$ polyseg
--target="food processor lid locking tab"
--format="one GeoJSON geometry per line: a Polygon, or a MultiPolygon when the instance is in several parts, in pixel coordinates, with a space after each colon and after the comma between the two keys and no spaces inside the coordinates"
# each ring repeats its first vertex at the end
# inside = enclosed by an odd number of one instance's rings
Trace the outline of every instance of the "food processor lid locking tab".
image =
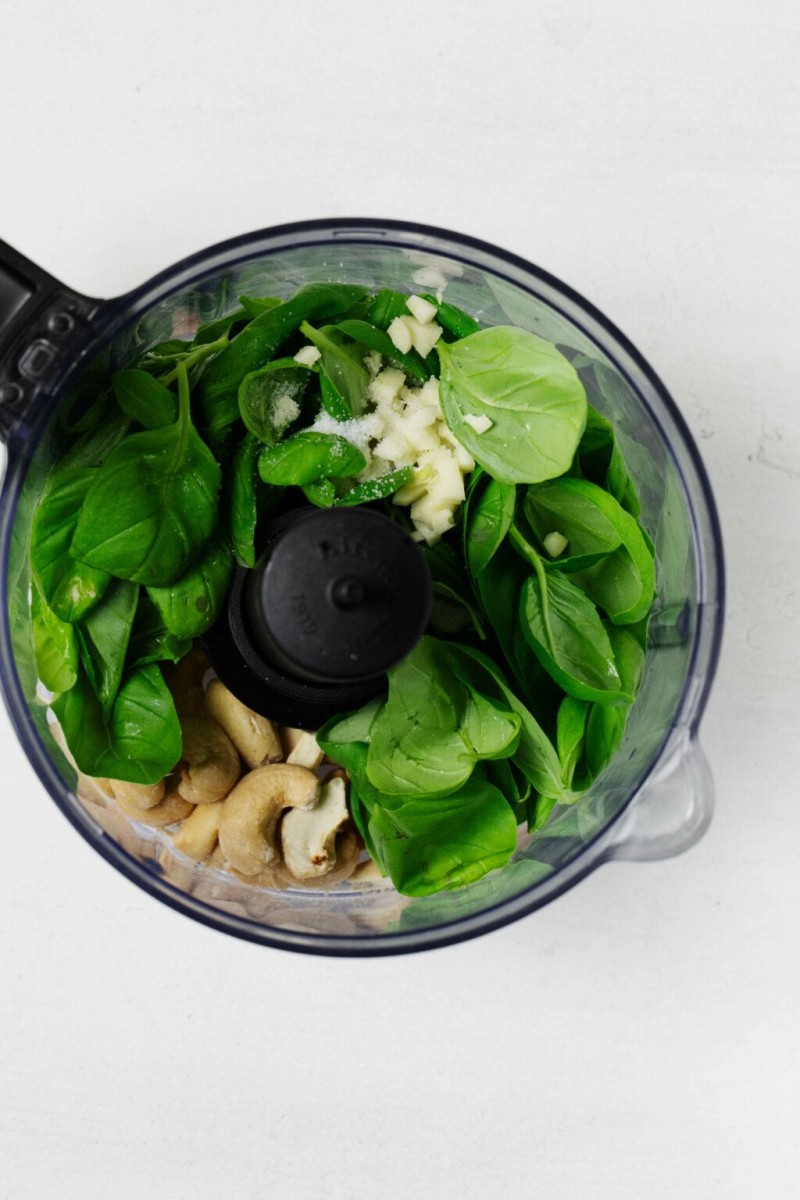
{"type": "Polygon", "coordinates": [[[427,627],[432,607],[432,584],[428,566],[417,545],[396,522],[374,510],[362,507],[322,509],[302,506],[273,519],[266,532],[263,552],[254,570],[239,568],[234,575],[227,607],[205,639],[210,660],[225,684],[250,708],[286,723],[314,729],[335,713],[358,707],[385,689],[385,672],[409,653],[427,627]]]}

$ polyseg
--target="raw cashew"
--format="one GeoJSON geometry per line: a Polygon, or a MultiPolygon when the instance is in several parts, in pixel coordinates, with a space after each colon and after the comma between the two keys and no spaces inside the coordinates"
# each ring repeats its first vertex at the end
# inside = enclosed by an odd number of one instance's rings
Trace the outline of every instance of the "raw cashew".
{"type": "Polygon", "coordinates": [[[328,874],[337,865],[336,842],[337,832],[349,819],[346,797],[346,786],[343,777],[335,776],[322,786],[318,803],[311,809],[297,809],[286,814],[281,826],[281,840],[285,865],[294,878],[302,881],[328,874]]]}
{"type": "Polygon", "coordinates": [[[323,759],[323,752],[319,746],[313,733],[304,731],[289,753],[286,759],[287,763],[299,765],[313,770],[321,764],[323,759]]]}
{"type": "Polygon", "coordinates": [[[139,784],[111,779],[107,781],[115,799],[123,801],[139,810],[149,810],[156,806],[164,797],[166,789],[164,780],[152,785],[139,784]]]}
{"type": "Polygon", "coordinates": [[[311,771],[299,766],[284,764],[273,764],[254,769],[241,780],[224,801],[219,832],[220,845],[228,862],[242,874],[255,875],[277,858],[276,829],[282,811],[287,808],[309,807],[316,803],[320,790],[319,780],[311,771]]]}
{"type": "Polygon", "coordinates": [[[299,884],[304,888],[323,889],[332,887],[336,884],[351,877],[356,869],[362,850],[362,844],[355,830],[351,828],[346,828],[337,836],[336,847],[336,865],[325,874],[298,881],[287,868],[285,863],[278,863],[275,868],[276,881],[279,886],[295,886],[299,884]]]}
{"type": "Polygon", "coordinates": [[[195,804],[208,804],[222,800],[230,791],[239,779],[241,772],[241,764],[236,748],[217,722],[203,715],[192,715],[181,719],[183,745],[182,756],[178,767],[180,775],[177,790],[184,799],[195,804]]]}
{"type": "Polygon", "coordinates": [[[143,809],[115,794],[115,800],[119,808],[128,815],[142,823],[153,826],[165,826],[184,819],[193,811],[194,805],[186,800],[175,790],[168,790],[162,800],[149,809],[143,809]]]}
{"type": "Polygon", "coordinates": [[[287,726],[280,726],[280,735],[283,746],[284,755],[287,759],[301,739],[306,736],[307,731],[298,728],[287,726]]]}
{"type": "Polygon", "coordinates": [[[248,767],[253,768],[267,762],[276,762],[284,756],[279,736],[271,721],[248,708],[224,686],[220,680],[214,679],[210,683],[205,695],[206,708],[211,716],[222,728],[233,743],[248,767]]]}
{"type": "Polygon", "coordinates": [[[198,862],[210,856],[217,844],[223,801],[199,804],[180,826],[173,839],[175,848],[198,862]]]}

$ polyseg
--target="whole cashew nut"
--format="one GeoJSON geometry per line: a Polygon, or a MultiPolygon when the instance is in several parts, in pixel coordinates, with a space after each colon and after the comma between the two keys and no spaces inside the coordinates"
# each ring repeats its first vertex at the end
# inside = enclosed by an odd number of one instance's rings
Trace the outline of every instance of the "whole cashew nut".
{"type": "Polygon", "coordinates": [[[241,775],[241,764],[237,750],[220,726],[210,718],[202,715],[189,715],[180,720],[183,742],[182,756],[178,767],[180,776],[177,790],[184,799],[194,804],[208,804],[222,800],[235,785],[241,775]]]}
{"type": "Polygon", "coordinates": [[[205,702],[208,713],[222,727],[249,768],[255,768],[266,762],[279,761],[283,756],[283,750],[279,736],[271,721],[248,708],[217,679],[213,679],[206,690],[205,702]]]}
{"type": "Polygon", "coordinates": [[[163,800],[166,789],[164,780],[152,785],[139,784],[116,780],[108,780],[108,784],[115,799],[121,801],[139,810],[150,810],[163,800]]]}
{"type": "Polygon", "coordinates": [[[177,790],[169,790],[161,801],[146,810],[114,793],[114,798],[119,808],[129,816],[142,823],[156,827],[165,826],[184,819],[193,811],[194,805],[180,796],[177,790]]]}
{"type": "Polygon", "coordinates": [[[195,646],[176,664],[167,663],[162,666],[163,675],[180,717],[204,711],[204,698],[203,679],[210,666],[208,659],[201,647],[195,646]]]}
{"type": "Polygon", "coordinates": [[[217,844],[223,801],[199,804],[180,826],[173,839],[174,847],[198,863],[210,856],[217,844]]]}
{"type": "Polygon", "coordinates": [[[256,768],[242,779],[223,802],[219,833],[220,848],[231,866],[245,875],[256,875],[279,856],[276,841],[277,823],[284,809],[313,806],[319,797],[320,785],[316,776],[306,768],[280,763],[256,768]]]}

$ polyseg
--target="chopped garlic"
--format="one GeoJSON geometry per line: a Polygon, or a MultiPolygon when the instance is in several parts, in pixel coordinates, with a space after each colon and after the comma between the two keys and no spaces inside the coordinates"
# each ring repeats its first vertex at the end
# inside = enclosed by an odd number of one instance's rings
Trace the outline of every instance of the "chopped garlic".
{"type": "Polygon", "coordinates": [[[478,435],[482,434],[486,432],[492,427],[493,423],[487,415],[481,415],[465,414],[464,419],[465,424],[469,425],[478,435]]]}
{"type": "Polygon", "coordinates": [[[321,352],[318,347],[311,344],[308,344],[301,347],[294,356],[294,360],[302,365],[310,366],[321,358],[321,352]]]}
{"type": "Polygon", "coordinates": [[[568,539],[561,533],[557,531],[551,531],[543,540],[544,547],[552,558],[557,558],[564,550],[568,544],[568,539]]]}
{"type": "Polygon", "coordinates": [[[412,347],[412,334],[410,330],[402,317],[396,317],[389,325],[387,329],[387,333],[397,350],[404,354],[409,352],[412,347]]]}
{"type": "Polygon", "coordinates": [[[406,305],[409,311],[419,323],[424,325],[433,321],[438,314],[438,310],[436,306],[429,301],[418,295],[413,295],[408,298],[406,305]]]}
{"type": "MultiPolygon", "coordinates": [[[[403,315],[395,319],[404,324],[409,331],[413,348],[424,358],[430,353],[443,332],[442,327],[437,323],[432,321],[424,324],[412,316],[403,315]]],[[[391,336],[392,326],[388,328],[391,336]]]]}

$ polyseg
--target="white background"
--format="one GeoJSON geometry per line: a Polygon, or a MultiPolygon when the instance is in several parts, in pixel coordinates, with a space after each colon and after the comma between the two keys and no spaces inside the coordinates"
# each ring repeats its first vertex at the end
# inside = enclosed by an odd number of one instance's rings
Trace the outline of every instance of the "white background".
{"type": "Polygon", "coordinates": [[[338,961],[292,955],[230,940],[164,908],[116,875],[70,828],[34,778],[2,714],[0,935],[0,1197],[4,1200],[157,1200],[524,1197],[636,1200],[775,1199],[800,1195],[800,836],[799,404],[800,12],[795,0],[673,0],[668,4],[586,1],[221,2],[0,2],[0,235],[80,291],[109,297],[209,242],[274,223],[315,216],[368,215],[424,220],[493,241],[549,269],[594,301],[630,336],[672,389],[698,440],[718,498],[728,552],[729,606],[723,660],[702,733],[717,783],[718,811],[710,832],[691,853],[663,864],[607,866],[546,909],[497,933],[453,948],[397,959],[338,961]]]}

